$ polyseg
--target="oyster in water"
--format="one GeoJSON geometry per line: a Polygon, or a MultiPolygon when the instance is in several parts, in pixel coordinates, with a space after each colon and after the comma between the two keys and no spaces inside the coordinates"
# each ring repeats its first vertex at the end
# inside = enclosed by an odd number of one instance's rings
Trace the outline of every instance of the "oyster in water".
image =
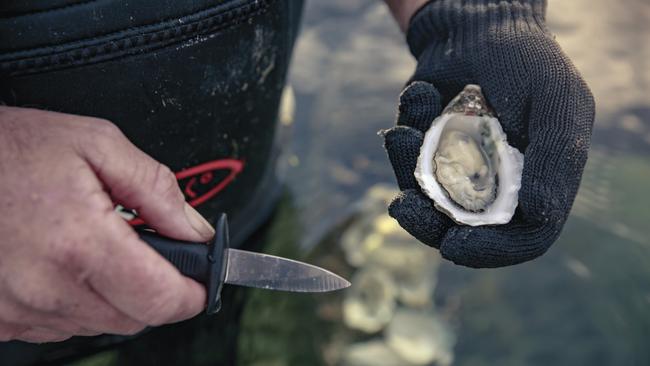
{"type": "Polygon", "coordinates": [[[371,266],[363,269],[355,274],[352,280],[353,285],[343,301],[343,311],[344,321],[347,326],[351,328],[360,330],[367,333],[374,333],[379,331],[385,327],[392,318],[396,304],[397,288],[393,279],[389,272],[379,267],[373,267],[371,266]]]}
{"type": "Polygon", "coordinates": [[[342,365],[347,366],[410,366],[411,364],[403,359],[394,351],[388,346],[384,340],[374,339],[373,340],[365,341],[348,346],[343,355],[343,360],[342,365]]]}
{"type": "Polygon", "coordinates": [[[523,156],[518,150],[507,143],[506,136],[498,120],[488,106],[479,86],[475,85],[467,85],[461,93],[451,101],[440,116],[434,120],[425,135],[416,166],[415,176],[421,188],[434,202],[435,207],[459,223],[475,226],[506,223],[510,221],[518,204],[518,192],[521,185],[521,177],[523,165],[523,156]]]}
{"type": "Polygon", "coordinates": [[[451,365],[453,361],[453,348],[455,341],[455,336],[449,331],[450,327],[438,317],[430,312],[402,308],[397,311],[393,317],[385,332],[386,342],[390,348],[402,358],[412,364],[417,365],[431,365],[434,361],[436,365],[445,366],[451,365]]]}

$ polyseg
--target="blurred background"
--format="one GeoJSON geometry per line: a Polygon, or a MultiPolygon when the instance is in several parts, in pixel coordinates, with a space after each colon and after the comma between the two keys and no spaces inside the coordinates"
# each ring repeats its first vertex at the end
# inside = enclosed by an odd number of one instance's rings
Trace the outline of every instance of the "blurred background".
{"type": "Polygon", "coordinates": [[[650,197],[647,193],[650,181],[650,5],[647,0],[549,0],[547,20],[557,39],[588,82],[597,100],[597,116],[589,159],[573,212],[559,240],[541,259],[513,267],[495,270],[472,270],[454,265],[409,239],[385,213],[385,201],[393,197],[397,186],[376,130],[392,126],[398,95],[415,66],[400,32],[382,2],[369,0],[307,1],[303,26],[294,57],[290,80],[295,96],[293,152],[289,157],[289,196],[283,205],[297,242],[309,259],[351,277],[355,288],[336,299],[317,297],[298,305],[284,295],[255,291],[244,314],[239,349],[241,365],[411,365],[650,365],[650,233],[650,197]],[[278,303],[275,309],[265,308],[270,303],[278,303]],[[409,249],[395,251],[395,244],[409,249]],[[421,299],[430,293],[431,302],[421,299]],[[256,326],[261,319],[267,328],[256,326]],[[263,317],[272,314],[276,322],[263,317]]]}
{"type": "Polygon", "coordinates": [[[412,240],[384,211],[397,187],[377,130],[393,125],[398,94],[415,66],[398,28],[382,2],[370,0],[308,1],[281,110],[282,135],[291,141],[279,168],[287,177],[286,189],[274,218],[255,239],[258,250],[308,261],[345,275],[355,285],[348,291],[326,295],[303,295],[228,288],[223,311],[210,323],[203,318],[172,327],[73,363],[79,366],[154,364],[231,365],[444,365],[650,365],[650,229],[650,42],[650,3],[646,0],[549,0],[548,23],[558,40],[588,82],[597,100],[597,118],[587,167],[572,214],[558,242],[543,257],[528,263],[505,269],[470,270],[442,260],[438,253],[412,240]]]}

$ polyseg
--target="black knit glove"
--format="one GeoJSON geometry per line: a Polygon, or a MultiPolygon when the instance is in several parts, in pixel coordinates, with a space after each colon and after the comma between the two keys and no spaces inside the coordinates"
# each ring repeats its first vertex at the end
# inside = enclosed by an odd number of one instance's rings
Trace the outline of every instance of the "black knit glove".
{"type": "Polygon", "coordinates": [[[419,10],[411,21],[407,37],[411,51],[418,60],[416,72],[400,97],[397,126],[385,132],[385,145],[402,193],[389,205],[389,213],[410,233],[421,241],[440,250],[442,256],[458,264],[473,267],[496,267],[510,265],[530,260],[544,253],[557,238],[566,220],[578,189],[589,146],[594,114],[594,101],[588,87],[547,29],[544,22],[546,0],[434,0],[419,10]],[[524,166],[518,207],[512,220],[504,225],[474,227],[457,224],[434,208],[432,201],[422,193],[413,175],[424,133],[441,110],[467,84],[480,84],[488,101],[496,112],[510,143],[525,154],[524,166]]]}

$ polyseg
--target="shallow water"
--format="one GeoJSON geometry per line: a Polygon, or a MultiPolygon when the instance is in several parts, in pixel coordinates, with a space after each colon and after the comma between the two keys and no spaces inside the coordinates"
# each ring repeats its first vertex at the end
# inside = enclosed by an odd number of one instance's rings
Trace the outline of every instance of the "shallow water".
{"type": "MultiPolygon", "coordinates": [[[[590,156],[576,203],[560,240],[541,258],[515,267],[493,270],[470,270],[441,260],[433,249],[425,253],[431,259],[420,268],[426,297],[423,301],[395,294],[394,311],[417,311],[430,325],[396,330],[386,323],[367,333],[344,313],[345,294],[309,295],[226,288],[222,297],[230,299],[217,316],[171,326],[144,336],[121,347],[78,361],[75,365],[132,365],[153,364],[324,365],[359,364],[359,345],[366,345],[372,365],[408,362],[391,359],[408,345],[396,343],[394,336],[402,331],[424,340],[417,350],[435,352],[418,360],[440,365],[650,365],[647,341],[650,337],[650,196],[646,193],[650,178],[650,32],[650,4],[645,0],[549,0],[548,24],[591,86],[597,101],[597,118],[590,156]]],[[[287,188],[277,212],[266,230],[256,238],[258,250],[312,262],[352,278],[369,265],[351,264],[343,245],[356,238],[375,250],[398,242],[416,251],[426,248],[402,236],[385,219],[385,211],[369,201],[370,191],[380,189],[380,200],[389,198],[397,188],[377,130],[393,125],[397,96],[415,65],[394,22],[381,2],[366,0],[308,1],[303,28],[294,57],[290,82],[295,109],[285,105],[284,128],[295,137],[285,159],[287,188]]],[[[405,275],[391,268],[391,276],[403,280],[405,275]]]]}
{"type": "MultiPolygon", "coordinates": [[[[650,352],[646,347],[650,334],[650,199],[647,193],[650,169],[650,47],[646,41],[650,34],[650,4],[642,0],[627,0],[619,2],[578,0],[571,1],[549,0],[548,21],[558,40],[587,80],[597,100],[597,117],[590,156],[572,214],[558,242],[541,258],[519,266],[494,270],[469,270],[444,261],[434,263],[436,281],[432,305],[427,311],[445,320],[446,328],[440,331],[453,336],[453,365],[650,365],[650,352]]],[[[289,179],[290,192],[283,206],[291,222],[301,224],[293,232],[306,258],[353,277],[355,272],[345,260],[339,244],[348,231],[363,224],[363,216],[380,214],[354,206],[374,184],[384,183],[395,189],[394,179],[376,131],[391,126],[398,93],[415,65],[382,3],[369,1],[309,2],[302,34],[297,46],[291,78],[296,101],[295,134],[289,179]]],[[[298,299],[254,291],[240,336],[240,363],[248,365],[285,364],[341,364],[351,347],[361,341],[384,339],[386,330],[368,335],[345,324],[341,306],[344,297],[313,297],[301,303],[298,299]],[[269,321],[262,332],[253,325],[260,319],[254,314],[273,302],[287,301],[272,312],[276,322],[269,321]]],[[[388,356],[375,348],[375,366],[388,356]]]]}

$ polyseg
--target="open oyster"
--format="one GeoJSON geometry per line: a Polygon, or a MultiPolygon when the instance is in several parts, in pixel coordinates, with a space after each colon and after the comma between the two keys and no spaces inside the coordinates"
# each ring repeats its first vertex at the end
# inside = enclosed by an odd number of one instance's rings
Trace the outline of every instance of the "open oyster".
{"type": "Polygon", "coordinates": [[[421,188],[434,202],[435,207],[459,223],[474,226],[493,224],[503,224],[510,221],[518,204],[518,192],[521,185],[521,177],[523,165],[523,156],[518,150],[507,143],[506,136],[498,120],[488,106],[479,86],[475,85],[467,85],[461,93],[451,101],[440,116],[434,120],[425,135],[414,174],[421,188]]]}

